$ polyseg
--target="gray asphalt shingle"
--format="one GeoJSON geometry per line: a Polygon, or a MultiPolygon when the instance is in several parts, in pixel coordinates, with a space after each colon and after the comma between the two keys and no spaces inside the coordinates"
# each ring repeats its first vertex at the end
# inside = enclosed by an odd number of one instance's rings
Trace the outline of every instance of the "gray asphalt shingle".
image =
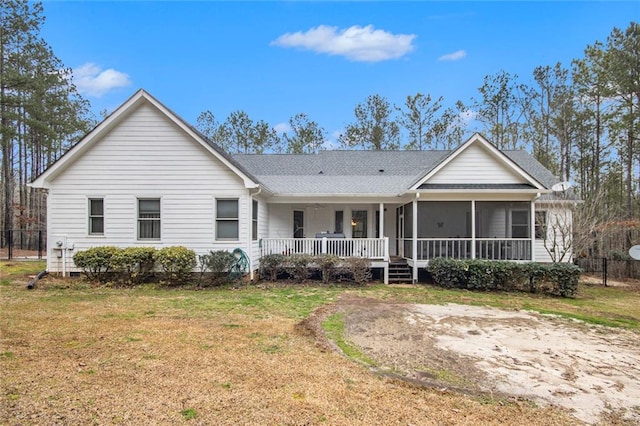
{"type": "MultiPolygon", "coordinates": [[[[316,195],[376,194],[397,195],[405,192],[416,182],[444,160],[452,151],[321,151],[316,154],[238,154],[233,156],[234,160],[255,177],[273,193],[297,195],[303,194],[316,195]]],[[[503,151],[505,155],[518,165],[546,188],[550,187],[559,180],[525,151],[503,151]]]]}

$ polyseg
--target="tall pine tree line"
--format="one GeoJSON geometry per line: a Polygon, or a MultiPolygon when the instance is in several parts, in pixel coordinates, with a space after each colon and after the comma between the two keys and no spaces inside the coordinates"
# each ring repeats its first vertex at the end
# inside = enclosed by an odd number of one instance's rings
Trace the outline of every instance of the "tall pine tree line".
{"type": "Polygon", "coordinates": [[[83,134],[93,125],[89,111],[89,105],[77,92],[71,81],[71,71],[66,69],[40,35],[44,17],[42,4],[19,0],[0,0],[0,132],[1,178],[0,209],[2,219],[1,230],[21,230],[44,229],[46,208],[44,195],[28,187],[28,183],[59,157],[83,134]]]}

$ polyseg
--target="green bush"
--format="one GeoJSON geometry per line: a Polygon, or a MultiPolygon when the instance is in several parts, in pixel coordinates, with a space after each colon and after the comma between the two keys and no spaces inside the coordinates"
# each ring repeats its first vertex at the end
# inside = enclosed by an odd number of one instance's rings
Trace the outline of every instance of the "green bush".
{"type": "Polygon", "coordinates": [[[120,249],[114,246],[100,246],[77,252],[73,257],[74,263],[78,268],[82,269],[85,274],[92,280],[97,280],[101,282],[106,282],[113,268],[111,261],[112,258],[120,249]]]}
{"type": "Polygon", "coordinates": [[[443,258],[436,258],[429,261],[427,271],[431,274],[434,281],[437,285],[447,288],[466,288],[468,265],[465,263],[451,259],[443,258]]]}
{"type": "Polygon", "coordinates": [[[306,280],[310,276],[309,266],[313,259],[311,256],[304,254],[294,254],[296,255],[287,256],[286,261],[285,270],[289,275],[295,282],[300,283],[306,280]]]}
{"type": "Polygon", "coordinates": [[[322,278],[323,283],[328,284],[332,277],[341,259],[337,256],[329,254],[324,254],[317,256],[313,259],[313,263],[317,265],[321,272],[322,278]]]}
{"type": "Polygon", "coordinates": [[[369,259],[363,258],[353,257],[344,259],[344,266],[349,275],[355,284],[359,285],[363,285],[368,282],[371,278],[371,263],[369,259]]]}
{"type": "Polygon", "coordinates": [[[281,254],[269,254],[261,257],[260,264],[261,276],[270,280],[271,281],[276,281],[278,274],[284,271],[286,256],[281,254]]]}
{"type": "Polygon", "coordinates": [[[553,264],[545,265],[546,273],[545,277],[546,281],[551,282],[552,286],[549,292],[554,295],[564,297],[575,297],[578,290],[578,285],[581,269],[573,264],[557,263],[553,264]]]}
{"type": "Polygon", "coordinates": [[[580,269],[574,265],[565,263],[548,264],[524,263],[478,260],[461,260],[438,258],[430,261],[427,270],[431,275],[436,285],[448,288],[459,288],[472,290],[489,291],[495,290],[512,291],[546,292],[553,295],[565,297],[574,297],[577,292],[580,269]]]}
{"type": "Polygon", "coordinates": [[[183,246],[166,247],[156,251],[154,255],[154,259],[165,274],[168,281],[173,284],[185,281],[190,277],[193,270],[196,266],[196,255],[194,251],[183,246]]]}
{"type": "Polygon", "coordinates": [[[113,270],[119,273],[121,282],[132,284],[138,284],[143,282],[151,276],[154,266],[154,256],[156,249],[152,247],[129,247],[122,249],[118,249],[113,255],[110,260],[113,270]]]}
{"type": "Polygon", "coordinates": [[[219,284],[227,278],[230,268],[235,261],[235,258],[232,253],[224,250],[219,250],[217,251],[211,251],[207,254],[198,256],[199,263],[201,267],[201,283],[204,282],[204,275],[209,276],[207,282],[211,284],[219,284]]]}

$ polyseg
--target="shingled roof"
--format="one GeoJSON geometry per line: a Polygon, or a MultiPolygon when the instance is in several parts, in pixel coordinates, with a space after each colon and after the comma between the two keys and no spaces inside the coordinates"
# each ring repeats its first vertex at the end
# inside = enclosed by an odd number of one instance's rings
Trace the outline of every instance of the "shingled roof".
{"type": "MultiPolygon", "coordinates": [[[[349,194],[396,195],[404,193],[418,180],[425,175],[452,153],[448,150],[414,151],[321,151],[316,154],[238,154],[233,156],[234,160],[255,177],[271,192],[275,194],[299,195],[345,195],[349,194]]],[[[550,187],[559,180],[527,152],[518,150],[510,151],[506,150],[504,154],[546,188],[550,187]]]]}

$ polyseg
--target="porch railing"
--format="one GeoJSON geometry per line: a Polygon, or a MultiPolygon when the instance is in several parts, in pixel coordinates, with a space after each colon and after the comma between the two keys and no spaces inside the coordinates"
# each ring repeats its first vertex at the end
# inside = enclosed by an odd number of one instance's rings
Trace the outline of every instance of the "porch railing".
{"type": "MultiPolygon", "coordinates": [[[[475,238],[475,259],[498,260],[531,260],[531,239],[483,239],[475,238]]],[[[456,259],[470,259],[473,257],[472,253],[473,239],[469,238],[455,238],[443,239],[421,238],[417,240],[417,260],[428,260],[440,257],[456,259]]],[[[413,258],[412,251],[412,239],[403,239],[402,244],[404,251],[404,257],[413,258]]]]}
{"type": "Polygon", "coordinates": [[[389,256],[389,245],[388,238],[383,238],[265,238],[260,241],[261,255],[274,254],[283,254],[287,255],[296,254],[318,255],[319,254],[332,254],[341,257],[362,257],[372,259],[379,259],[388,260],[389,256]]]}
{"type": "Polygon", "coordinates": [[[476,239],[476,258],[495,260],[531,260],[531,239],[476,239]]]}
{"type": "Polygon", "coordinates": [[[418,239],[418,260],[426,260],[441,257],[457,259],[467,259],[471,258],[471,251],[472,239],[418,239]]]}

